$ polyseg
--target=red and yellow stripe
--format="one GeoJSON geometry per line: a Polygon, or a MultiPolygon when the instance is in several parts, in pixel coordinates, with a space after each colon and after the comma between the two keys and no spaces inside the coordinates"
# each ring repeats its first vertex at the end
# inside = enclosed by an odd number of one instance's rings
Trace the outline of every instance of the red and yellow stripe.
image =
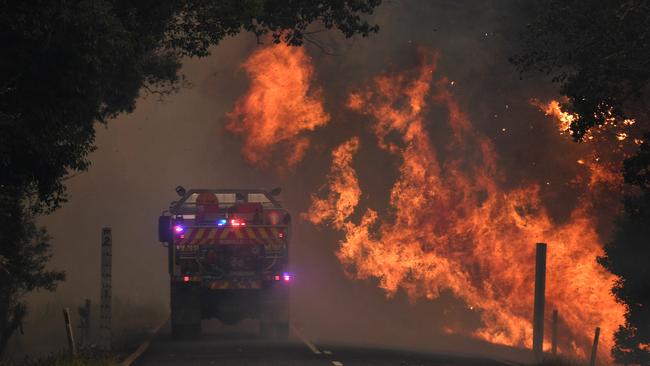
{"type": "Polygon", "coordinates": [[[284,244],[287,233],[284,230],[274,227],[195,227],[185,228],[183,237],[176,236],[174,243],[176,245],[199,245],[218,244],[224,242],[250,243],[253,244],[284,244]]]}

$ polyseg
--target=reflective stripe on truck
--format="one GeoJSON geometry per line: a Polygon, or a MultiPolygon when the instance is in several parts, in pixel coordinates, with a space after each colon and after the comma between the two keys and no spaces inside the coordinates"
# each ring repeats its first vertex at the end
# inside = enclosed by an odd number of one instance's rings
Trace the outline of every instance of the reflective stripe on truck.
{"type": "Polygon", "coordinates": [[[286,230],[282,228],[272,227],[227,227],[223,228],[219,227],[190,227],[184,229],[183,235],[177,235],[174,239],[174,245],[191,245],[214,244],[242,244],[246,243],[263,244],[271,243],[280,244],[284,244],[286,239],[286,230]]]}

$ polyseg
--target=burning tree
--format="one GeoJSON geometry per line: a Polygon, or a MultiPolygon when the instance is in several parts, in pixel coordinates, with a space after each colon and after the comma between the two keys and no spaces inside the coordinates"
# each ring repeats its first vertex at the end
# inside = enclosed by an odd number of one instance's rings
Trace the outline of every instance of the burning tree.
{"type": "Polygon", "coordinates": [[[561,85],[560,91],[565,97],[562,129],[569,130],[576,141],[600,141],[601,132],[615,128],[614,135],[618,141],[633,140],[636,152],[618,151],[618,163],[624,159],[623,175],[627,184],[623,212],[618,219],[613,240],[605,247],[606,254],[600,259],[600,263],[620,278],[612,289],[618,301],[626,306],[625,324],[616,332],[616,346],[612,352],[618,363],[650,365],[650,279],[646,264],[650,259],[648,248],[650,233],[647,228],[649,214],[648,171],[649,167],[648,140],[650,134],[640,135],[648,131],[649,112],[648,107],[650,76],[648,65],[650,52],[650,27],[650,3],[641,0],[621,1],[546,0],[537,3],[536,15],[523,36],[521,53],[511,59],[522,72],[538,71],[551,75],[554,81],[561,85]],[[633,124],[639,135],[631,138],[627,129],[633,124]]]}

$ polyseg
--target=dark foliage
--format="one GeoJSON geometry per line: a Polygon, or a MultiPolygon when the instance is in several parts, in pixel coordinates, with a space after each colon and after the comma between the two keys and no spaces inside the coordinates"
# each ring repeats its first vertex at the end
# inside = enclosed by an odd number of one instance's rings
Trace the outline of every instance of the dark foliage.
{"type": "Polygon", "coordinates": [[[554,81],[560,83],[562,94],[568,98],[567,108],[578,116],[571,126],[573,137],[579,141],[590,128],[603,124],[607,118],[647,118],[650,72],[650,2],[643,0],[568,0],[545,0],[536,2],[535,18],[528,26],[522,40],[522,51],[510,60],[523,72],[536,71],[551,75],[554,81]]]}
{"type": "Polygon", "coordinates": [[[55,209],[64,198],[63,177],[71,171],[87,169],[89,164],[86,158],[94,148],[94,122],[104,123],[120,113],[132,111],[141,89],[161,93],[172,92],[179,80],[180,56],[207,56],[209,47],[225,37],[249,30],[259,36],[270,33],[274,41],[299,46],[303,41],[309,25],[317,21],[327,28],[338,28],[347,38],[357,33],[366,36],[378,29],[360,18],[360,14],[371,13],[381,0],[226,0],[197,0],[175,1],[148,0],[130,1],[105,0],[41,1],[1,1],[0,24],[0,42],[4,47],[0,67],[0,169],[3,173],[0,180],[2,186],[33,188],[40,198],[35,208],[55,209]]]}
{"type": "Polygon", "coordinates": [[[35,226],[32,215],[27,213],[20,198],[15,196],[1,195],[0,200],[3,209],[0,213],[0,233],[0,257],[2,261],[0,265],[0,356],[4,351],[8,340],[15,331],[22,330],[22,321],[27,311],[26,305],[21,301],[24,294],[31,291],[42,289],[51,291],[55,289],[57,283],[64,280],[64,273],[46,269],[46,265],[50,258],[50,250],[49,239],[45,229],[35,226]]]}
{"type": "Polygon", "coordinates": [[[3,47],[0,63],[0,234],[0,264],[3,272],[0,285],[0,353],[26,311],[19,299],[23,292],[41,288],[52,289],[62,278],[62,273],[45,271],[48,249],[46,232],[34,227],[32,215],[55,210],[65,199],[64,178],[74,172],[89,169],[88,154],[94,150],[95,123],[103,124],[120,113],[131,112],[140,93],[169,94],[179,86],[179,70],[182,56],[207,56],[210,47],[217,44],[225,37],[249,30],[259,37],[268,34],[272,41],[298,45],[309,38],[308,25],[319,22],[325,29],[339,29],[347,38],[357,34],[364,36],[377,31],[377,27],[364,21],[361,16],[372,12],[381,0],[44,0],[10,1],[0,0],[0,43],[3,47]]]}
{"type": "Polygon", "coordinates": [[[637,187],[636,193],[627,195],[624,199],[624,212],[618,220],[613,240],[605,248],[605,256],[599,258],[599,262],[610,271],[621,278],[614,286],[613,291],[618,300],[627,306],[625,317],[626,322],[616,333],[616,347],[611,351],[618,362],[624,364],[633,364],[650,365],[650,265],[650,177],[650,134],[646,134],[644,142],[636,155],[626,160],[624,164],[624,175],[626,183],[637,187]]]}

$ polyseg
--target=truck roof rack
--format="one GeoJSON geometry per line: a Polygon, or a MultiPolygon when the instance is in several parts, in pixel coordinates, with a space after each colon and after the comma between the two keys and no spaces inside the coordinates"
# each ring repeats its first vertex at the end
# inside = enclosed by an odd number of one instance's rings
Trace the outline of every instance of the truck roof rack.
{"type": "Polygon", "coordinates": [[[171,203],[169,211],[173,214],[182,214],[188,205],[196,205],[193,203],[186,202],[191,198],[201,193],[211,193],[220,195],[229,194],[242,194],[245,198],[250,194],[260,194],[264,196],[273,207],[282,208],[282,206],[268,190],[258,189],[189,189],[181,198],[181,199],[171,203]]]}

